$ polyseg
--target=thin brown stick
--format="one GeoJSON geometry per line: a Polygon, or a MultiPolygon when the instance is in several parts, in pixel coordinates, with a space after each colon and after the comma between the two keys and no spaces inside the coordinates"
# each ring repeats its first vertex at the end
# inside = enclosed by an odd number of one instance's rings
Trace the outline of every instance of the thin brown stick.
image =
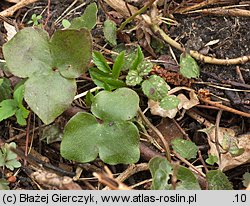
{"type": "Polygon", "coordinates": [[[220,128],[219,127],[220,121],[222,114],[223,110],[219,110],[217,114],[215,128],[215,143],[216,149],[218,153],[219,159],[219,166],[221,163],[221,155],[220,148],[219,144],[220,145],[219,141],[218,137],[219,139],[219,132],[220,128]]]}
{"type": "Polygon", "coordinates": [[[139,107],[138,113],[139,115],[147,126],[159,137],[163,144],[165,149],[166,155],[168,161],[171,162],[170,148],[168,143],[165,139],[161,132],[153,125],[152,124],[143,113],[139,107]]]}
{"type": "Polygon", "coordinates": [[[200,100],[206,103],[219,108],[225,111],[229,112],[242,116],[250,118],[250,113],[248,113],[234,109],[230,107],[223,105],[220,103],[212,101],[202,98],[200,98],[200,100]]]}
{"type": "Polygon", "coordinates": [[[0,13],[1,16],[7,17],[11,16],[19,9],[28,5],[37,1],[39,0],[23,0],[13,6],[1,12],[0,13]]]}

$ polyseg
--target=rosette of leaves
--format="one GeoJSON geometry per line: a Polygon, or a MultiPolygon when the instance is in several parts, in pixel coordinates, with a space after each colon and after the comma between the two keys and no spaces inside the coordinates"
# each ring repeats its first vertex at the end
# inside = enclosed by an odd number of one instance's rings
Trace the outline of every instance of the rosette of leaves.
{"type": "Polygon", "coordinates": [[[95,84],[100,87],[108,91],[110,91],[125,86],[125,83],[121,80],[118,79],[119,76],[123,65],[124,63],[124,52],[122,52],[117,56],[113,65],[112,68],[109,65],[104,57],[100,52],[94,51],[93,54],[93,62],[97,66],[89,69],[90,75],[95,84]]]}
{"type": "Polygon", "coordinates": [[[41,29],[28,27],[20,31],[9,41],[3,45],[3,53],[8,69],[15,75],[22,78],[28,78],[24,85],[24,98],[30,107],[40,118],[45,124],[49,124],[52,122],[70,105],[74,98],[76,91],[76,78],[86,71],[86,70],[91,58],[92,46],[92,40],[91,35],[88,29],[83,28],[79,30],[71,29],[56,31],[50,39],[48,33],[41,29]]]}
{"type": "Polygon", "coordinates": [[[130,163],[134,163],[138,161],[140,156],[139,147],[139,133],[137,127],[131,121],[135,116],[139,107],[139,98],[136,92],[127,88],[119,88],[113,92],[107,91],[100,91],[94,98],[91,107],[91,111],[94,115],[87,113],[78,113],[69,121],[65,127],[61,145],[61,155],[68,160],[74,160],[80,162],[87,162],[95,160],[98,154],[103,161],[109,164],[130,163]]]}

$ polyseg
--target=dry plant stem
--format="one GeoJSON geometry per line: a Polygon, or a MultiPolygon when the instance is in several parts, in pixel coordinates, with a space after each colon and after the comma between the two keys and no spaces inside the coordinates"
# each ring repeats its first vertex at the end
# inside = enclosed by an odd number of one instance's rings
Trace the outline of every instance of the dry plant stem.
{"type": "Polygon", "coordinates": [[[139,186],[152,182],[152,178],[150,179],[148,179],[135,184],[129,187],[131,187],[131,189],[133,189],[139,186]]]}
{"type": "MultiPolygon", "coordinates": [[[[29,133],[30,129],[29,131],[30,126],[31,114],[29,114],[27,122],[26,132],[26,136],[25,149],[25,157],[27,157],[28,153],[28,149],[29,137],[29,133]]],[[[24,159],[24,165],[25,167],[27,162],[26,159],[24,159]]]]}
{"type": "Polygon", "coordinates": [[[185,13],[185,12],[200,8],[202,8],[202,7],[210,5],[215,3],[219,3],[218,0],[205,0],[207,1],[203,1],[200,3],[195,3],[194,5],[179,9],[178,12],[179,13],[185,13]]]}
{"type": "Polygon", "coordinates": [[[115,179],[118,181],[123,182],[131,176],[139,172],[148,170],[149,168],[147,163],[142,163],[138,164],[135,164],[137,165],[133,164],[131,165],[115,179]]]}
{"type": "Polygon", "coordinates": [[[131,16],[125,20],[117,30],[117,32],[119,32],[123,30],[125,26],[129,23],[134,19],[135,19],[135,17],[143,13],[147,10],[147,8],[151,6],[156,0],[150,0],[148,3],[139,10],[136,12],[131,15],[133,16],[131,16]]]}
{"type": "Polygon", "coordinates": [[[219,135],[219,130],[220,130],[219,126],[223,110],[219,110],[217,114],[215,128],[215,141],[216,149],[218,153],[219,157],[219,164],[221,164],[221,157],[220,146],[219,146],[220,144],[218,139],[219,135]]]}
{"type": "Polygon", "coordinates": [[[0,13],[1,16],[8,17],[13,15],[15,11],[16,12],[19,9],[28,5],[37,1],[39,0],[23,0],[13,6],[1,12],[0,13]]]}
{"type": "Polygon", "coordinates": [[[194,166],[184,158],[179,155],[179,154],[174,151],[173,150],[173,154],[184,163],[194,170],[196,173],[202,177],[206,177],[206,175],[202,172],[200,171],[194,166]]]}
{"type": "Polygon", "coordinates": [[[219,108],[225,111],[229,112],[242,116],[250,118],[250,113],[243,112],[232,108],[228,107],[217,102],[211,101],[206,99],[200,98],[200,100],[208,104],[219,108]]]}
{"type": "MultiPolygon", "coordinates": [[[[203,61],[203,62],[211,64],[224,65],[229,65],[242,64],[248,62],[250,59],[250,55],[231,59],[219,59],[201,54],[199,52],[192,50],[190,50],[190,55],[196,59],[197,60],[203,61]]],[[[182,47],[181,44],[180,44],[168,36],[157,24],[151,23],[151,27],[152,29],[155,33],[159,33],[160,35],[163,39],[166,42],[177,49],[183,52],[185,51],[185,48],[182,47]]]]}
{"type": "Polygon", "coordinates": [[[201,13],[206,15],[211,14],[209,15],[226,16],[243,17],[248,17],[250,16],[250,12],[249,10],[241,9],[235,9],[237,8],[231,9],[226,9],[222,7],[218,8],[214,8],[199,10],[188,12],[186,13],[201,13]]]}
{"type": "Polygon", "coordinates": [[[187,114],[192,118],[196,120],[196,121],[202,125],[206,126],[208,128],[212,126],[212,123],[211,123],[207,120],[201,116],[191,109],[189,110],[187,110],[186,113],[187,114]]]}
{"type": "Polygon", "coordinates": [[[158,129],[152,124],[151,123],[143,113],[139,107],[138,113],[139,115],[142,119],[145,124],[159,137],[163,144],[165,149],[166,155],[168,161],[171,162],[171,157],[170,148],[168,143],[165,139],[164,137],[158,129]]]}

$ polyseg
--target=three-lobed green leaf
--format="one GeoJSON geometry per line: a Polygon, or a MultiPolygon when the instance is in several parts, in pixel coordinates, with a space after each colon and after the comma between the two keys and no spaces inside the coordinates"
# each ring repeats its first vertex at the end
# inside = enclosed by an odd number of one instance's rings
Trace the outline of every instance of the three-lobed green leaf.
{"type": "Polygon", "coordinates": [[[130,120],[135,116],[139,106],[139,97],[134,91],[127,88],[120,88],[113,92],[102,91],[97,94],[94,98],[91,110],[95,116],[88,113],[79,113],[72,118],[65,127],[61,145],[61,154],[64,158],[81,162],[87,162],[92,161],[96,158],[98,154],[103,161],[109,164],[128,163],[134,163],[138,161],[140,155],[139,148],[139,133],[137,128],[130,120]],[[125,97],[127,101],[123,101],[125,97]]]}
{"type": "MultiPolygon", "coordinates": [[[[65,110],[73,100],[76,89],[76,83],[74,79],[86,71],[89,62],[90,62],[92,51],[92,40],[90,32],[85,28],[78,30],[71,29],[65,30],[57,30],[50,39],[44,30],[36,28],[25,28],[19,32],[8,42],[3,47],[3,52],[8,68],[14,75],[25,78],[25,77],[29,77],[25,84],[25,99],[31,108],[41,119],[45,124],[49,124],[65,110]]],[[[20,110],[18,114],[23,113],[20,110]]]]}
{"type": "Polygon", "coordinates": [[[172,139],[171,143],[174,150],[184,158],[188,159],[188,160],[196,157],[198,151],[198,147],[192,142],[188,140],[186,140],[179,138],[177,138],[173,140],[172,139]]]}
{"type": "Polygon", "coordinates": [[[86,8],[82,16],[78,17],[73,19],[70,26],[69,27],[73,29],[78,29],[87,28],[89,30],[93,29],[95,27],[97,19],[97,13],[98,11],[96,3],[90,3],[86,8]]]}

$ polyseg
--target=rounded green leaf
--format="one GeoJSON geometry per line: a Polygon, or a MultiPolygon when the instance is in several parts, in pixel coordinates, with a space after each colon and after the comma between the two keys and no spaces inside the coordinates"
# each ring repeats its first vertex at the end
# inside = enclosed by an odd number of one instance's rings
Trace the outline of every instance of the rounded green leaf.
{"type": "Polygon", "coordinates": [[[94,116],[88,113],[78,113],[68,122],[64,130],[64,133],[61,144],[61,155],[65,158],[70,160],[74,160],[80,162],[87,162],[92,161],[96,158],[99,153],[101,159],[105,162],[109,164],[117,164],[122,163],[126,164],[138,162],[140,154],[139,149],[139,134],[138,130],[134,124],[130,122],[120,121],[110,121],[98,123],[94,116]]]}
{"type": "Polygon", "coordinates": [[[63,77],[70,78],[76,78],[86,71],[88,65],[90,61],[92,53],[92,40],[90,32],[84,28],[80,30],[66,29],[68,30],[60,30],[55,32],[51,39],[50,45],[51,53],[53,60],[53,70],[59,70],[63,77]]]}
{"type": "Polygon", "coordinates": [[[165,80],[160,77],[156,75],[151,75],[149,79],[144,81],[142,84],[142,88],[143,92],[148,98],[153,100],[155,101],[159,101],[163,99],[163,98],[167,96],[169,87],[165,80]]]}
{"type": "Polygon", "coordinates": [[[108,43],[112,46],[116,46],[117,44],[116,37],[117,39],[116,34],[116,26],[115,22],[108,19],[104,22],[104,29],[103,27],[104,36],[108,43]]]}
{"type": "Polygon", "coordinates": [[[25,82],[25,91],[24,96],[26,101],[30,107],[40,118],[45,124],[49,124],[54,121],[56,117],[63,113],[70,105],[74,98],[76,91],[76,84],[75,80],[66,79],[61,76],[58,72],[51,72],[50,74],[46,75],[33,76],[25,82]]]}
{"type": "Polygon", "coordinates": [[[198,151],[198,147],[192,142],[190,141],[178,138],[175,139],[171,141],[174,150],[178,153],[183,157],[187,159],[191,159],[196,157],[198,151]]]}
{"type": "Polygon", "coordinates": [[[9,41],[3,45],[3,51],[4,57],[6,61],[7,66],[11,72],[15,75],[19,77],[23,77],[24,78],[32,76],[35,72],[42,73],[48,73],[51,69],[52,63],[52,59],[50,54],[50,50],[48,41],[49,41],[48,35],[43,29],[33,28],[29,27],[24,29],[19,32],[9,41]]]}
{"type": "Polygon", "coordinates": [[[180,57],[180,72],[184,77],[189,78],[195,78],[199,77],[200,73],[200,70],[198,65],[196,61],[191,55],[187,53],[182,53],[180,57]]]}
{"type": "Polygon", "coordinates": [[[222,171],[218,170],[211,170],[207,173],[208,189],[211,190],[231,190],[233,189],[232,185],[229,181],[227,177],[222,171]]]}
{"type": "Polygon", "coordinates": [[[61,144],[60,152],[63,157],[69,160],[72,160],[80,162],[86,162],[93,161],[97,157],[98,153],[98,148],[97,144],[99,136],[101,135],[99,132],[98,122],[96,121],[95,117],[88,113],[78,113],[73,117],[72,117],[65,127],[63,136],[61,144]]]}
{"type": "Polygon", "coordinates": [[[136,92],[128,88],[120,88],[112,92],[106,91],[102,91],[97,94],[94,98],[91,108],[92,113],[97,117],[103,120],[110,120],[114,121],[127,120],[131,120],[136,114],[139,107],[139,98],[136,92]]]}
{"type": "Polygon", "coordinates": [[[176,96],[172,95],[169,95],[165,97],[161,100],[160,105],[160,107],[166,110],[169,110],[177,108],[177,107],[180,102],[180,101],[176,96]]]}

